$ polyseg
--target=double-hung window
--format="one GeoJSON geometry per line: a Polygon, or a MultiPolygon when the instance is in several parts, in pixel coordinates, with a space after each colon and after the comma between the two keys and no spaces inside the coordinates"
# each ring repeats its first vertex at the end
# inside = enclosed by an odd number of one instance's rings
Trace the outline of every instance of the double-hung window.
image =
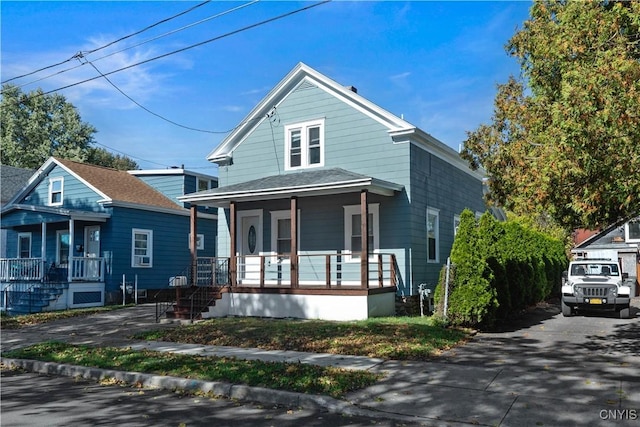
{"type": "Polygon", "coordinates": [[[324,164],[324,119],[312,121],[285,126],[286,147],[285,145],[285,169],[289,170],[321,166],[324,164]]]}
{"type": "Polygon", "coordinates": [[[439,210],[431,208],[427,208],[427,216],[426,220],[427,232],[427,262],[439,262],[439,210]]]}
{"type": "MultiPolygon", "coordinates": [[[[362,255],[362,218],[360,205],[344,206],[345,249],[348,254],[347,260],[360,260],[362,255]]],[[[369,255],[373,254],[379,250],[379,204],[370,204],[368,208],[368,230],[367,235],[369,255]]]]}
{"type": "Polygon", "coordinates": [[[18,258],[31,258],[31,244],[32,236],[30,232],[24,233],[18,233],[18,258]]]}
{"type": "Polygon", "coordinates": [[[153,234],[152,230],[136,229],[132,229],[132,267],[142,267],[144,268],[153,266],[153,234]]]}
{"type": "Polygon", "coordinates": [[[640,242],[640,218],[638,218],[628,222],[625,227],[625,242],[640,242]]]}
{"type": "MultiPolygon", "coordinates": [[[[270,213],[271,219],[271,245],[272,251],[277,255],[279,260],[287,260],[291,257],[292,244],[291,221],[291,214],[290,210],[284,210],[280,211],[273,211],[270,213]]],[[[300,223],[298,221],[298,236],[300,223]]],[[[298,217],[300,216],[298,212],[298,217]]]]}
{"type": "Polygon", "coordinates": [[[63,204],[63,185],[64,181],[62,177],[52,178],[49,181],[49,206],[59,206],[63,204]]]}

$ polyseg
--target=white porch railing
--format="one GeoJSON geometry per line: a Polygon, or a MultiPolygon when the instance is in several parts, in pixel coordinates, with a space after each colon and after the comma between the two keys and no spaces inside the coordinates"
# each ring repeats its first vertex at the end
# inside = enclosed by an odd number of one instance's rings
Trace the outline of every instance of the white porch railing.
{"type": "Polygon", "coordinates": [[[105,262],[104,258],[92,257],[71,257],[69,265],[48,266],[45,260],[38,258],[10,258],[0,259],[0,282],[12,282],[21,281],[25,282],[54,281],[58,282],[67,281],[78,282],[82,281],[91,282],[104,282],[105,262]],[[69,276],[69,266],[71,269],[69,276]]]}
{"type": "Polygon", "coordinates": [[[5,281],[39,281],[44,277],[45,267],[45,261],[39,258],[20,258],[18,259],[0,259],[0,280],[5,281]]]}

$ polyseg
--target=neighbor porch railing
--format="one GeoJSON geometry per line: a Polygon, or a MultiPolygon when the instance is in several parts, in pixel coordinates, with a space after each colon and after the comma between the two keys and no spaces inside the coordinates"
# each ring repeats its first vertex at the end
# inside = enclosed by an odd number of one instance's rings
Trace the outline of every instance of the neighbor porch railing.
{"type": "Polygon", "coordinates": [[[0,282],[63,282],[67,281],[78,282],[82,281],[91,282],[104,282],[105,262],[104,258],[92,257],[71,257],[69,264],[63,264],[57,265],[53,263],[49,265],[42,258],[8,258],[0,259],[0,282]],[[69,276],[69,265],[71,268],[69,276]]]}

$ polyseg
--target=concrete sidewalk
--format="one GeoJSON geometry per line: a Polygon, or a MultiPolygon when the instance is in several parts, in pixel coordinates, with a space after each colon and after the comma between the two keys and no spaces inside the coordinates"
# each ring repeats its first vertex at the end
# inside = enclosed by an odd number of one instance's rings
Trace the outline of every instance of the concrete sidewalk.
{"type": "Polygon", "coordinates": [[[640,426],[640,357],[628,359],[610,369],[567,369],[549,362],[542,365],[535,363],[509,363],[482,366],[456,363],[455,358],[446,358],[441,362],[418,362],[386,361],[364,357],[253,349],[131,340],[126,337],[137,332],[158,328],[170,328],[174,325],[154,323],[154,306],[143,305],[91,316],[81,319],[67,319],[17,330],[2,331],[2,351],[48,340],[59,340],[75,344],[110,345],[191,354],[209,355],[333,366],[349,369],[360,369],[385,373],[385,379],[371,387],[349,394],[344,400],[245,386],[95,369],[29,361],[8,361],[34,371],[98,379],[103,375],[129,382],[171,389],[200,390],[239,399],[317,409],[353,415],[388,418],[431,426],[485,425],[492,426],[640,426]]]}

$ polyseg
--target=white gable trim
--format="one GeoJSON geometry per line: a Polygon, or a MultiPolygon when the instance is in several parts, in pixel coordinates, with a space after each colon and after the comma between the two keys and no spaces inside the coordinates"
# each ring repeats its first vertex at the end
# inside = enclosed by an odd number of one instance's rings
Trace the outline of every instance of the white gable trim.
{"type": "Polygon", "coordinates": [[[311,83],[329,94],[338,98],[347,104],[370,117],[388,128],[390,132],[414,129],[413,125],[392,114],[340,84],[320,73],[303,63],[299,63],[296,67],[269,92],[243,120],[239,126],[217,147],[206,157],[209,161],[221,164],[227,163],[236,147],[242,143],[250,133],[264,121],[271,110],[281,104],[293,90],[305,82],[311,83]]]}

